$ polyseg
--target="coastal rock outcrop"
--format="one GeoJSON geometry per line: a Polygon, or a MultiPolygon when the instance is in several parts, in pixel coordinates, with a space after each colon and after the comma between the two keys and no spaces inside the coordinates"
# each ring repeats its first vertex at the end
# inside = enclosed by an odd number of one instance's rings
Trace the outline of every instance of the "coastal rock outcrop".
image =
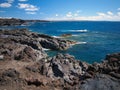
{"type": "Polygon", "coordinates": [[[0,26],[6,26],[19,25],[25,24],[25,21],[20,19],[11,18],[9,19],[10,18],[3,19],[5,18],[0,18],[0,26]]]}
{"type": "Polygon", "coordinates": [[[76,60],[75,59],[74,57],[68,54],[63,54],[65,55],[61,54],[59,54],[50,59],[45,63],[43,65],[41,68],[42,72],[42,74],[46,75],[47,77],[56,78],[62,78],[67,82],[70,84],[73,84],[74,83],[74,79],[77,78],[78,78],[79,81],[79,76],[82,76],[85,72],[87,69],[88,68],[84,66],[86,65],[87,67],[87,63],[76,60]]]}
{"type": "Polygon", "coordinates": [[[49,49],[54,50],[65,50],[67,49],[72,45],[77,43],[74,41],[60,39],[52,37],[47,35],[34,33],[30,32],[26,29],[21,29],[19,30],[10,30],[12,31],[8,30],[0,30],[0,37],[5,38],[9,38],[16,43],[24,44],[30,46],[35,49],[40,49],[42,48],[40,47],[49,49]]]}
{"type": "Polygon", "coordinates": [[[64,40],[52,37],[47,35],[34,33],[30,32],[29,31],[25,29],[20,29],[22,30],[0,30],[0,90],[52,90],[119,90],[120,88],[120,53],[116,53],[107,55],[105,59],[105,60],[100,63],[96,63],[90,64],[75,59],[75,57],[68,54],[62,54],[58,53],[57,55],[52,57],[48,57],[43,48],[45,48],[55,50],[64,50],[70,47],[71,45],[76,43],[76,42],[68,40],[64,40]]]}
{"type": "Polygon", "coordinates": [[[27,25],[31,23],[38,22],[49,22],[46,20],[24,20],[16,18],[0,18],[0,26],[12,26],[19,25],[17,26],[22,25],[27,25]]]}
{"type": "Polygon", "coordinates": [[[27,45],[23,45],[18,43],[16,43],[9,38],[0,38],[0,55],[2,55],[4,57],[3,60],[20,60],[27,61],[31,60],[35,61],[39,60],[43,58],[46,58],[47,54],[41,49],[42,50],[36,50],[31,47],[27,45]]]}

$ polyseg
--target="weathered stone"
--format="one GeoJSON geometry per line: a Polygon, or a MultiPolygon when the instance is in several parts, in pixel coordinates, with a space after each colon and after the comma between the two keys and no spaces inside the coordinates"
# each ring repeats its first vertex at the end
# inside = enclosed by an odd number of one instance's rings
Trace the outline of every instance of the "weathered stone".
{"type": "Polygon", "coordinates": [[[17,70],[11,69],[6,70],[3,74],[3,76],[5,76],[9,77],[14,78],[19,76],[19,72],[15,71],[17,70]]]}
{"type": "Polygon", "coordinates": [[[106,56],[106,60],[100,63],[88,64],[88,63],[77,60],[72,56],[68,54],[57,54],[56,56],[52,57],[49,58],[45,52],[44,53],[43,47],[54,50],[63,50],[67,49],[70,45],[74,43],[74,41],[64,40],[52,37],[47,35],[34,33],[30,32],[25,29],[21,29],[23,30],[10,30],[12,31],[6,30],[0,30],[0,55],[3,55],[3,57],[1,58],[5,60],[0,60],[0,90],[5,90],[3,89],[10,90],[39,90],[37,89],[44,90],[95,90],[119,90],[120,80],[119,82],[120,76],[120,53],[111,54],[106,56]]]}
{"type": "Polygon", "coordinates": [[[3,60],[4,58],[4,56],[2,55],[0,55],[0,60],[3,60]]]}
{"type": "Polygon", "coordinates": [[[120,82],[117,81],[117,79],[111,77],[106,75],[100,74],[99,74],[94,78],[88,79],[84,81],[85,82],[81,84],[79,89],[82,90],[119,90],[120,88],[119,84],[120,86],[120,82]]]}

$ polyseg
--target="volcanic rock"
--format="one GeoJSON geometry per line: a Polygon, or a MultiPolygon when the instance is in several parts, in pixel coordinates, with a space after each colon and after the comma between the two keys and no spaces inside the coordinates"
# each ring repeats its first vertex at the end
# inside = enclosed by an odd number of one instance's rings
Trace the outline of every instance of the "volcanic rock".
{"type": "Polygon", "coordinates": [[[105,60],[100,63],[89,64],[85,62],[79,61],[81,60],[76,60],[75,57],[68,54],[62,54],[58,53],[58,54],[52,57],[48,57],[46,53],[44,52],[43,48],[46,48],[54,50],[64,50],[70,47],[71,44],[76,43],[73,41],[60,39],[52,37],[47,35],[34,33],[29,31],[25,29],[22,29],[18,30],[0,30],[0,90],[52,90],[119,90],[120,86],[120,53],[116,53],[107,55],[105,59],[105,60]]]}

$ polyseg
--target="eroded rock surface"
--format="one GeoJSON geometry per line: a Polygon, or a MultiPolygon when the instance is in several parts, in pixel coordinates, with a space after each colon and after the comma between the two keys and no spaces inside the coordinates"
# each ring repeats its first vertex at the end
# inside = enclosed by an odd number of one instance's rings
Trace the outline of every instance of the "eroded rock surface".
{"type": "Polygon", "coordinates": [[[72,56],[68,54],[60,54],[60,53],[53,57],[48,57],[46,53],[44,52],[43,48],[46,48],[54,50],[64,50],[70,47],[70,45],[75,43],[74,41],[64,40],[56,38],[46,35],[29,32],[29,31],[25,29],[20,29],[22,30],[10,30],[12,31],[4,30],[0,30],[0,90],[120,90],[120,53],[116,53],[112,54],[106,56],[105,60],[100,63],[88,64],[88,63],[77,60],[72,56]]]}

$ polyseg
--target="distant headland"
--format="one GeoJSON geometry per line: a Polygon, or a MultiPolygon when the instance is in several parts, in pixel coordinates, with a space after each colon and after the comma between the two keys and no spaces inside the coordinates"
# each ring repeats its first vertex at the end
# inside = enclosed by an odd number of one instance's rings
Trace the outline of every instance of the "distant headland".
{"type": "Polygon", "coordinates": [[[25,25],[29,23],[30,22],[50,22],[46,20],[26,20],[14,18],[0,18],[0,26],[8,26],[21,25],[25,25]]]}

